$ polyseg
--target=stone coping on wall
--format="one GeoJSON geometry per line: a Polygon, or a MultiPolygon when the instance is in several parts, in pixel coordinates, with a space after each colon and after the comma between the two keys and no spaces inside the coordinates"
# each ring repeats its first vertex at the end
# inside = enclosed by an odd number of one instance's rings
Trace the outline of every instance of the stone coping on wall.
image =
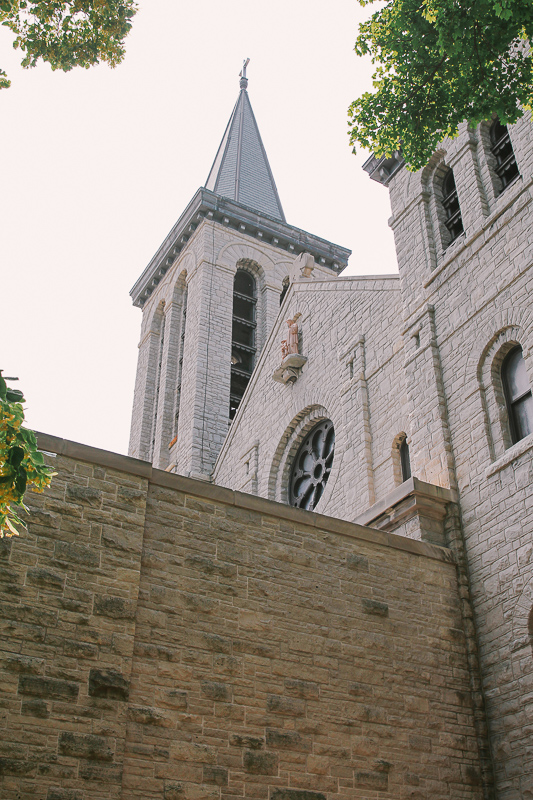
{"type": "Polygon", "coordinates": [[[455,499],[452,490],[422,481],[412,476],[356,518],[355,523],[362,525],[368,525],[399,504],[409,496],[413,496],[419,501],[434,505],[440,516],[440,507],[444,507],[455,499]]]}
{"type": "Polygon", "coordinates": [[[412,476],[356,518],[355,523],[407,536],[444,547],[446,543],[444,524],[448,506],[454,501],[454,494],[451,490],[432,484],[424,482],[412,476]]]}
{"type": "Polygon", "coordinates": [[[453,563],[452,552],[446,548],[430,544],[343,520],[300,509],[252,495],[235,491],[209,483],[153,468],[151,463],[40,432],[35,432],[40,450],[145,478],[151,484],[168,488],[198,497],[315,528],[321,531],[368,542],[436,560],[453,563]]]}

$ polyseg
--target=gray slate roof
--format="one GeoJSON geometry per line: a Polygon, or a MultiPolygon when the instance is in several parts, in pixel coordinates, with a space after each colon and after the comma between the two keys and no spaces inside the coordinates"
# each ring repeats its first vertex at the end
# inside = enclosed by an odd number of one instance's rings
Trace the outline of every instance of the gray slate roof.
{"type": "Polygon", "coordinates": [[[265,213],[281,221],[286,221],[274,180],[247,92],[244,79],[241,83],[241,90],[228,124],[206,183],[205,188],[221,196],[241,203],[257,211],[265,213]]]}

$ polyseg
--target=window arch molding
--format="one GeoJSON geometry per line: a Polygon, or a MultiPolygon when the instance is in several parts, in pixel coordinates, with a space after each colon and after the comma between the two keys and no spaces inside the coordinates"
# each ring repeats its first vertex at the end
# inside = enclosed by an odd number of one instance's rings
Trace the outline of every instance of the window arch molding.
{"type": "Polygon", "coordinates": [[[508,407],[502,377],[502,367],[509,353],[517,347],[521,347],[523,356],[526,362],[526,367],[530,373],[528,361],[529,351],[526,337],[522,326],[516,325],[508,325],[493,336],[483,353],[478,366],[477,377],[484,418],[484,424],[491,461],[495,461],[503,455],[513,444],[509,419],[508,407]]]}
{"type": "Polygon", "coordinates": [[[432,215],[436,222],[435,229],[438,251],[443,252],[458,239],[463,231],[462,214],[458,195],[453,166],[445,161],[443,156],[434,168],[430,181],[432,202],[432,215]],[[454,206],[450,198],[450,188],[445,185],[451,181],[454,185],[456,202],[454,206]],[[449,226],[452,216],[458,216],[459,222],[455,222],[453,229],[449,226]]]}
{"type": "MultiPolygon", "coordinates": [[[[273,457],[268,482],[268,498],[282,503],[289,504],[289,490],[290,478],[294,460],[302,444],[309,433],[322,421],[332,420],[335,427],[335,421],[332,415],[324,406],[317,404],[307,406],[294,416],[282,435],[273,457]]],[[[341,459],[340,457],[334,458],[331,473],[317,507],[319,512],[328,502],[332,494],[338,473],[341,459]]]]}
{"type": "Polygon", "coordinates": [[[494,137],[495,133],[494,127],[499,121],[497,116],[493,115],[491,119],[481,122],[479,128],[479,141],[481,145],[481,168],[483,176],[484,189],[487,194],[490,208],[492,209],[494,204],[505,191],[520,175],[511,136],[506,125],[501,127],[507,129],[510,152],[513,158],[517,174],[509,175],[503,181],[499,174],[502,166],[501,160],[495,151],[495,147],[498,143],[494,137]]]}
{"type": "Polygon", "coordinates": [[[433,155],[421,174],[421,182],[426,212],[426,224],[429,230],[430,246],[432,261],[432,269],[436,266],[448,247],[453,243],[451,235],[446,224],[447,218],[447,213],[443,204],[444,197],[443,190],[443,184],[448,173],[452,170],[454,165],[446,160],[448,156],[447,150],[439,149],[433,155]]]}
{"type": "Polygon", "coordinates": [[[403,431],[394,438],[391,451],[394,485],[399,486],[411,477],[410,450],[409,452],[410,439],[406,433],[403,431]]]}

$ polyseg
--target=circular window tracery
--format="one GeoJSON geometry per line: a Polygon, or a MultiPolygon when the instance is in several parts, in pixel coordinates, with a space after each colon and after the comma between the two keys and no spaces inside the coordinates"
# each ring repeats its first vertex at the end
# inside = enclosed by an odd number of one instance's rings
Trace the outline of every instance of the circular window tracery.
{"type": "Polygon", "coordinates": [[[325,420],[313,428],[304,440],[298,451],[291,470],[289,488],[289,503],[293,506],[309,510],[314,509],[323,493],[332,468],[335,444],[335,435],[332,420],[325,420]]]}

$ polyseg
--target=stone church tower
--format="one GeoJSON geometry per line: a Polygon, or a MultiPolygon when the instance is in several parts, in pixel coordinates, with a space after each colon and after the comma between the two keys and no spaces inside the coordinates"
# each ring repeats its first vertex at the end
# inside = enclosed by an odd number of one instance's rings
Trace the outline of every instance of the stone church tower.
{"type": "Polygon", "coordinates": [[[289,272],[296,256],[304,252],[313,255],[318,271],[331,278],[345,268],[350,251],[287,224],[248,95],[245,65],[241,74],[239,95],[204,188],[199,189],[131,291],[133,302],[143,310],[129,455],[152,462],[155,467],[209,481],[218,454],[257,358],[279,313],[281,295],[289,280],[289,272]]]}

